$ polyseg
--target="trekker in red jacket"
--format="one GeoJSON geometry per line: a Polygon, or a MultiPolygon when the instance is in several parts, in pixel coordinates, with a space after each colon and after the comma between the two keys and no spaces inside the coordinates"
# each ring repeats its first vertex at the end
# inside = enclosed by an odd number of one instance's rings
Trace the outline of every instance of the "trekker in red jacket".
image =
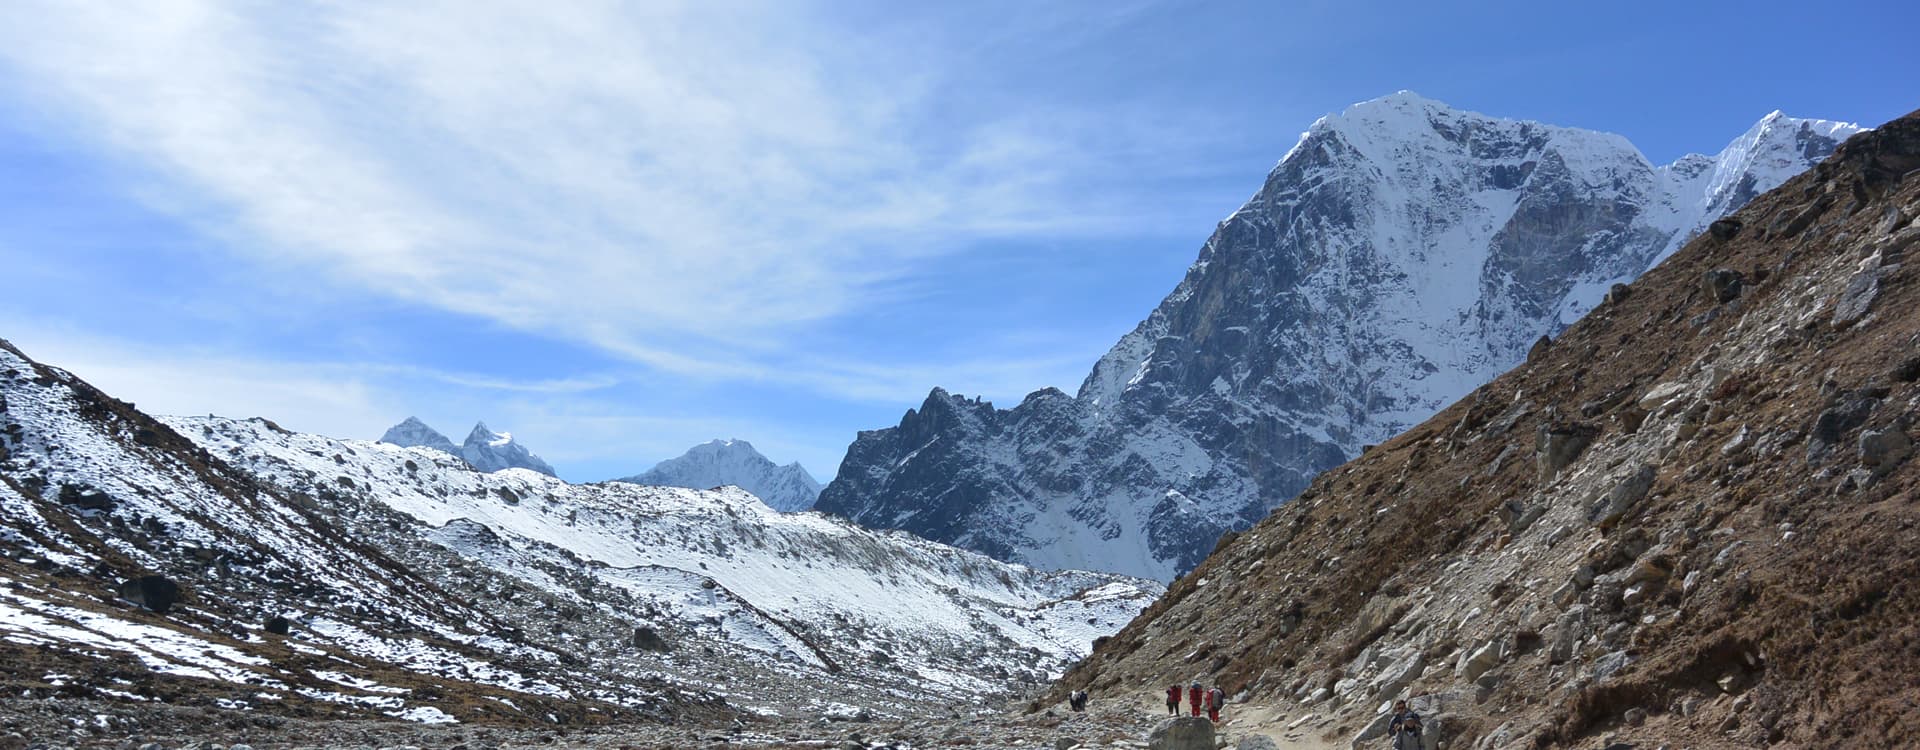
{"type": "Polygon", "coordinates": [[[1201,715],[1204,699],[1202,687],[1198,682],[1193,682],[1188,691],[1188,695],[1191,711],[1191,715],[1196,717],[1201,715]]]}
{"type": "Polygon", "coordinates": [[[1166,704],[1170,715],[1177,715],[1181,696],[1181,688],[1176,684],[1171,686],[1167,689],[1166,696],[1166,704]]]}
{"type": "Polygon", "coordinates": [[[1225,695],[1223,690],[1216,686],[1209,691],[1206,696],[1207,712],[1211,721],[1217,724],[1220,720],[1220,712],[1225,702],[1225,695]]]}

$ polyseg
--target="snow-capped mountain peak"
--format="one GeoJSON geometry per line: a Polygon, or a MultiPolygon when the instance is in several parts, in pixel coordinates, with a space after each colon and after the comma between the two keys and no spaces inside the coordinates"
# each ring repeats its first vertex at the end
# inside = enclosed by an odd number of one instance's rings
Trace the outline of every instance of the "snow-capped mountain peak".
{"type": "Polygon", "coordinates": [[[1632,280],[1713,221],[1822,159],[1858,126],[1770,114],[1714,157],[1691,156],[1657,167],[1621,135],[1481,115],[1403,91],[1319,118],[1267,177],[1264,185],[1205,242],[1185,278],[1152,313],[1096,363],[1074,398],[1030,399],[1008,411],[972,404],[938,390],[896,428],[862,432],[818,503],[821,510],[1046,567],[1103,569],[1168,580],[1199,561],[1224,531],[1245,526],[1304,487],[1308,478],[1413,425],[1520,361],[1539,338],[1556,334],[1599,304],[1612,285],[1632,280]]]}
{"type": "Polygon", "coordinates": [[[478,471],[491,472],[511,468],[524,468],[552,476],[557,475],[551,466],[523,446],[515,442],[511,433],[491,431],[484,422],[477,422],[461,447],[459,455],[478,471]]]}
{"type": "Polygon", "coordinates": [[[426,447],[452,454],[458,455],[459,449],[449,438],[435,430],[416,417],[410,415],[406,420],[388,429],[379,440],[382,442],[407,447],[426,447]]]}
{"type": "Polygon", "coordinates": [[[760,453],[747,441],[738,439],[717,439],[693,447],[679,457],[663,461],[647,472],[618,480],[638,484],[695,488],[699,489],[723,486],[736,486],[752,494],[770,507],[787,513],[811,509],[822,487],[797,461],[782,467],[760,453]]]}
{"type": "Polygon", "coordinates": [[[515,441],[510,433],[492,431],[483,421],[477,422],[462,444],[457,445],[416,417],[411,417],[387,430],[379,441],[404,447],[426,447],[460,457],[476,470],[490,472],[510,468],[522,468],[553,476],[558,476],[549,464],[515,441]]]}

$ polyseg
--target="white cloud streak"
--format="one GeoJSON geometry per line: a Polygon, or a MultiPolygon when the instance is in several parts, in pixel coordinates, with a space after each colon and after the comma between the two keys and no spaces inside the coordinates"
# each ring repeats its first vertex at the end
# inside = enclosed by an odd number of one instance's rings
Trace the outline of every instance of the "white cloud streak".
{"type": "MultiPolygon", "coordinates": [[[[16,89],[53,108],[53,117],[154,175],[146,195],[199,223],[270,284],[299,286],[314,273],[387,296],[592,345],[652,367],[701,378],[793,377],[845,395],[873,396],[902,374],[850,372],[828,365],[800,374],[768,363],[808,362],[807,353],[786,350],[787,333],[865,309],[888,281],[928,272],[925,263],[973,238],[1012,233],[1110,233],[1142,220],[1140,208],[1084,195],[1074,169],[1093,170],[1127,130],[1066,112],[990,115],[978,122],[926,123],[916,107],[942,74],[923,61],[938,55],[858,37],[811,20],[801,4],[619,3],[234,4],[167,0],[139,5],[14,2],[0,10],[0,50],[16,89]]],[[[910,374],[942,383],[945,370],[910,374]]]]}

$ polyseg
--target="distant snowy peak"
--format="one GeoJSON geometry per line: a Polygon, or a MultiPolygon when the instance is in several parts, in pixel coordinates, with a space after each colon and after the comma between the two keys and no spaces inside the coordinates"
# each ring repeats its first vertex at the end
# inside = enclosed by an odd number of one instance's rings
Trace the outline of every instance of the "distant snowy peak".
{"type": "Polygon", "coordinates": [[[381,442],[407,447],[426,447],[452,454],[459,455],[459,449],[449,438],[427,425],[416,417],[410,416],[403,422],[387,430],[380,439],[381,442]]]}
{"type": "Polygon", "coordinates": [[[459,455],[478,471],[491,472],[512,468],[528,469],[551,476],[557,476],[552,467],[543,460],[515,441],[510,433],[492,431],[482,422],[475,425],[462,446],[459,455]]]}
{"type": "Polygon", "coordinates": [[[410,417],[401,423],[387,430],[379,441],[404,447],[426,447],[460,457],[475,469],[484,472],[491,472],[509,468],[522,468],[553,476],[558,476],[549,464],[514,441],[510,433],[500,433],[490,430],[483,422],[477,423],[462,445],[457,445],[444,435],[427,425],[416,417],[410,417]]]}
{"type": "Polygon", "coordinates": [[[781,466],[762,455],[748,441],[735,439],[716,440],[693,447],[679,457],[661,462],[645,473],[617,480],[637,484],[701,489],[731,485],[747,491],[775,510],[793,512],[811,509],[823,487],[797,462],[781,466]]]}

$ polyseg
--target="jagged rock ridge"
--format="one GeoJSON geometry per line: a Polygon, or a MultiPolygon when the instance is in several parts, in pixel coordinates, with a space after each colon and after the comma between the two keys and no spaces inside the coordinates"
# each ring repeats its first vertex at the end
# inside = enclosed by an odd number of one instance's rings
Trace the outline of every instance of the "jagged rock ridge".
{"type": "Polygon", "coordinates": [[[426,447],[460,457],[477,470],[490,472],[513,468],[527,469],[551,476],[557,476],[555,470],[545,461],[514,440],[510,433],[495,432],[489,429],[484,422],[478,422],[461,445],[456,446],[449,438],[430,427],[416,417],[411,417],[387,430],[379,441],[405,447],[426,447]]]}
{"type": "Polygon", "coordinates": [[[1634,747],[1906,747],[1920,723],[1908,704],[1920,665],[1920,589],[1913,585],[1920,548],[1920,463],[1912,459],[1920,406],[1920,142],[1920,112],[1849,139],[1828,161],[1757,199],[1596,309],[1527,361],[1421,424],[1315,479],[1305,492],[1220,548],[1053,688],[1052,699],[1089,687],[1096,695],[1148,691],[1173,672],[1220,683],[1244,704],[1289,718],[1273,727],[1279,736],[1383,745],[1381,704],[1409,696],[1443,746],[1481,748],[1634,747]]]}
{"type": "Polygon", "coordinates": [[[1556,333],[1715,219],[1825,156],[1855,125],[1770,115],[1715,157],[1691,156],[1657,167],[1617,135],[1487,117],[1402,92],[1316,121],[1246,205],[1222,222],[1174,293],[1095,365],[1076,396],[1046,388],[1006,411],[936,389],[895,428],[861,432],[816,507],[876,528],[896,528],[1029,564],[1118,571],[1166,580],[1196,564],[1228,529],[1242,528],[1303,488],[1312,476],[1411,426],[1521,360],[1541,337],[1556,333]]]}
{"type": "Polygon", "coordinates": [[[691,448],[681,456],[661,462],[644,473],[618,480],[637,484],[697,488],[733,486],[746,490],[774,509],[784,512],[796,512],[811,509],[823,487],[797,462],[779,466],[761,454],[746,440],[729,439],[711,441],[691,448]]]}

